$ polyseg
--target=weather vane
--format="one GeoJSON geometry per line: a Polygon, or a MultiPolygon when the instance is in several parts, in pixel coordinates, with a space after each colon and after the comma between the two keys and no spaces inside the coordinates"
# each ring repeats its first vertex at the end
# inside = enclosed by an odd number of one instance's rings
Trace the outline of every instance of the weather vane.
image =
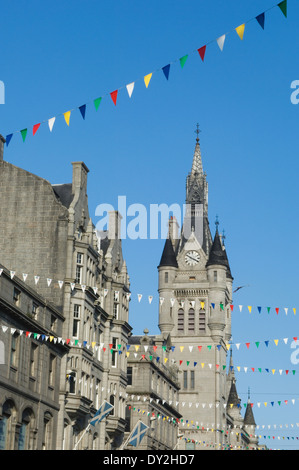
{"type": "Polygon", "coordinates": [[[197,135],[196,141],[199,142],[199,133],[202,131],[199,129],[199,125],[197,122],[197,127],[195,131],[195,132],[197,135]]]}

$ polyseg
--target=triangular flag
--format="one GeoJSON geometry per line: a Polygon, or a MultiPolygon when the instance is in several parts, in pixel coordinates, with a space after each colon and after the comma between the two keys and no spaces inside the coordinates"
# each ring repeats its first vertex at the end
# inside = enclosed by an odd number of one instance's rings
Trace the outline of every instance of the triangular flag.
{"type": "Polygon", "coordinates": [[[278,6],[281,10],[285,17],[287,17],[287,0],[285,0],[281,2],[278,5],[278,6]]]}
{"type": "Polygon", "coordinates": [[[33,126],[33,134],[34,136],[40,126],[40,123],[36,124],[33,126]]]}
{"type": "Polygon", "coordinates": [[[279,308],[275,308],[277,315],[279,312],[279,308]]]}
{"type": "Polygon", "coordinates": [[[112,92],[111,91],[110,95],[114,104],[116,105],[117,98],[118,92],[118,90],[116,90],[112,92]]]}
{"type": "Polygon", "coordinates": [[[97,111],[101,102],[102,98],[103,97],[99,97],[99,98],[94,99],[94,104],[96,111],[97,111]]]}
{"type": "Polygon", "coordinates": [[[256,18],[256,19],[262,28],[263,29],[264,29],[265,15],[265,13],[263,13],[259,14],[256,18]]]}
{"type": "Polygon", "coordinates": [[[186,55],[184,56],[179,59],[180,61],[181,68],[183,68],[187,60],[188,56],[189,55],[186,55]]]}
{"type": "Polygon", "coordinates": [[[131,98],[134,88],[135,82],[133,82],[131,83],[126,86],[129,97],[131,98]]]}
{"type": "Polygon", "coordinates": [[[198,52],[203,62],[204,60],[204,58],[206,50],[206,45],[202,46],[202,47],[198,49],[198,52]]]}
{"type": "Polygon", "coordinates": [[[170,64],[167,65],[162,68],[162,69],[165,76],[168,81],[169,78],[170,64]]]}
{"type": "Polygon", "coordinates": [[[50,118],[48,121],[48,124],[49,126],[50,131],[51,133],[54,125],[54,123],[56,119],[56,117],[52,117],[54,118],[50,118]]]}
{"type": "Polygon", "coordinates": [[[245,28],[245,24],[243,24],[239,26],[236,29],[236,31],[242,41],[243,37],[245,28]]]}
{"type": "Polygon", "coordinates": [[[86,107],[85,103],[84,105],[80,106],[79,109],[81,114],[83,118],[84,119],[85,119],[86,107]]]}
{"type": "Polygon", "coordinates": [[[6,146],[8,146],[12,138],[13,134],[9,134],[8,136],[7,134],[5,141],[6,139],[6,146]]]}
{"type": "Polygon", "coordinates": [[[147,89],[148,87],[148,86],[152,77],[152,73],[149,74],[145,76],[144,77],[144,82],[147,89]]]}
{"type": "Polygon", "coordinates": [[[261,307],[257,307],[259,313],[261,313],[261,307]]]}
{"type": "Polygon", "coordinates": [[[67,111],[69,112],[65,112],[64,115],[65,120],[68,126],[69,126],[70,117],[71,113],[71,111],[67,111]]]}
{"type": "Polygon", "coordinates": [[[217,39],[217,43],[221,51],[223,50],[224,43],[225,39],[225,35],[223,35],[217,39]]]}
{"type": "Polygon", "coordinates": [[[27,128],[20,131],[20,132],[22,136],[23,141],[24,143],[26,138],[27,132],[27,128]]]}

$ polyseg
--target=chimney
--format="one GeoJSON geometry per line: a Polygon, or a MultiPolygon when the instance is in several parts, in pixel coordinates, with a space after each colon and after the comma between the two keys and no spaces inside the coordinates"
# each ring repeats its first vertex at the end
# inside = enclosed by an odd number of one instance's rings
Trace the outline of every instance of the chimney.
{"type": "Polygon", "coordinates": [[[0,162],[4,161],[3,160],[4,149],[4,145],[6,141],[4,137],[0,134],[0,162]]]}
{"type": "Polygon", "coordinates": [[[121,237],[121,221],[122,217],[120,213],[117,211],[109,211],[109,218],[108,235],[108,239],[113,240],[122,238],[121,237]]]}
{"type": "Polygon", "coordinates": [[[87,174],[89,170],[86,165],[82,162],[72,162],[73,168],[72,188],[72,192],[74,195],[80,193],[82,190],[86,195],[87,191],[87,174]]]}

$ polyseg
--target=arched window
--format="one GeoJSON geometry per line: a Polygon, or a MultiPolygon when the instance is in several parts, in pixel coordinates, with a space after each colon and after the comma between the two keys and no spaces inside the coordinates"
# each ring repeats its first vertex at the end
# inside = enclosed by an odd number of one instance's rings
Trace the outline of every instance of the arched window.
{"type": "Polygon", "coordinates": [[[14,450],[14,438],[12,422],[13,418],[16,417],[16,409],[12,400],[7,400],[2,407],[2,418],[0,421],[0,450],[14,450]]]}
{"type": "Polygon", "coordinates": [[[32,443],[30,437],[30,429],[32,428],[33,420],[34,416],[32,410],[27,408],[23,411],[22,418],[22,422],[19,430],[18,445],[18,450],[33,450],[32,443]]]}
{"type": "Polygon", "coordinates": [[[178,311],[178,325],[177,323],[178,329],[178,333],[184,333],[184,311],[181,307],[178,311]]]}
{"type": "Polygon", "coordinates": [[[188,312],[188,333],[194,333],[195,331],[195,312],[193,308],[190,308],[188,312]]]}
{"type": "Polygon", "coordinates": [[[43,439],[42,446],[43,450],[52,450],[52,415],[48,412],[47,411],[44,415],[44,422],[43,435],[43,439]]]}

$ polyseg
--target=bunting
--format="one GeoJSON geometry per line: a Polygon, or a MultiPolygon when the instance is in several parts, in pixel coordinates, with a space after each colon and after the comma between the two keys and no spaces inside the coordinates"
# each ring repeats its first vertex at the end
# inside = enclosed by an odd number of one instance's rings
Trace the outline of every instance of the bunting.
{"type": "MultiPolygon", "coordinates": [[[[287,18],[287,0],[285,0],[274,5],[265,11],[243,23],[229,32],[220,36],[196,49],[203,63],[205,58],[207,47],[216,42],[220,50],[223,51],[224,43],[227,35],[235,31],[241,40],[243,40],[246,24],[253,20],[257,21],[263,30],[265,26],[265,14],[277,7],[281,10],[282,14],[287,18]]],[[[32,126],[32,133],[34,137],[42,124],[47,123],[50,131],[52,132],[55,121],[59,116],[63,116],[68,127],[70,124],[70,118],[71,114],[74,110],[78,109],[84,121],[85,119],[88,102],[78,107],[59,114],[51,118],[44,121],[40,121],[32,126]]],[[[189,53],[183,56],[148,74],[142,78],[147,89],[154,73],[162,71],[166,79],[169,80],[171,66],[176,62],[180,63],[181,69],[185,66],[187,59],[190,55],[189,53]]],[[[137,80],[130,83],[104,95],[105,96],[110,96],[115,106],[117,103],[118,93],[121,89],[126,88],[129,98],[131,98],[137,80]]],[[[6,135],[6,146],[9,146],[13,136],[16,134],[20,133],[24,143],[27,136],[28,127],[21,130],[6,135]]],[[[98,110],[102,99],[102,97],[92,100],[96,111],[98,110]]]]}

